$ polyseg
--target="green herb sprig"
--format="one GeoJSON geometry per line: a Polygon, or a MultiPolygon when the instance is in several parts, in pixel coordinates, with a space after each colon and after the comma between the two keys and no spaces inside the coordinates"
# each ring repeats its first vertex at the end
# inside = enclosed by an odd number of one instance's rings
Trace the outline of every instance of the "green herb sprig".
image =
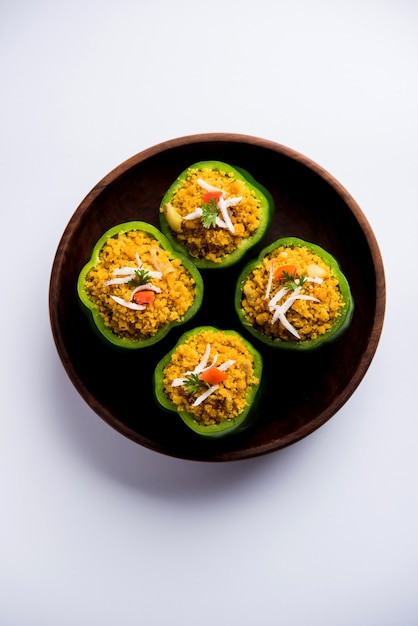
{"type": "Polygon", "coordinates": [[[131,279],[128,283],[130,287],[134,287],[142,285],[148,283],[152,277],[148,271],[144,269],[138,269],[140,270],[135,270],[135,277],[131,279]]]}
{"type": "Polygon", "coordinates": [[[216,225],[216,219],[218,216],[218,211],[217,204],[214,198],[211,198],[208,203],[201,204],[202,214],[202,223],[205,228],[209,228],[216,225]]]}
{"type": "Polygon", "coordinates": [[[192,373],[185,378],[184,382],[184,386],[187,392],[193,395],[202,389],[207,389],[210,385],[204,381],[199,378],[198,374],[192,373]]]}
{"type": "Polygon", "coordinates": [[[283,271],[283,276],[282,280],[284,281],[284,287],[290,291],[295,291],[298,287],[302,287],[306,281],[306,278],[304,274],[298,277],[294,274],[283,271]]]}

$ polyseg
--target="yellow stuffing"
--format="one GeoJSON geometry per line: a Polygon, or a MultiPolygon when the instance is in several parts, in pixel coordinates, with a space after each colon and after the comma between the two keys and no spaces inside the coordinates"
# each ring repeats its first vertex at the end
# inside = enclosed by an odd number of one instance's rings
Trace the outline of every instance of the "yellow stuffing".
{"type": "Polygon", "coordinates": [[[116,335],[133,340],[139,340],[151,337],[167,324],[180,320],[193,303],[195,295],[195,282],[179,260],[163,249],[155,238],[142,231],[129,231],[108,239],[101,251],[99,261],[89,272],[86,279],[86,291],[90,299],[99,311],[105,323],[116,335]],[[138,254],[145,270],[162,272],[162,278],[153,278],[148,282],[161,289],[161,293],[156,293],[154,301],[140,311],[130,309],[114,301],[110,296],[118,296],[129,302],[133,288],[128,283],[103,286],[109,279],[114,278],[113,271],[124,267],[138,268],[135,254],[138,254]]]}
{"type": "MultiPolygon", "coordinates": [[[[280,247],[264,257],[262,261],[249,275],[244,283],[242,303],[246,318],[255,329],[268,337],[285,341],[304,341],[311,340],[327,332],[331,327],[339,315],[343,302],[338,282],[331,269],[322,259],[306,247],[293,247],[280,247]],[[285,281],[273,278],[270,295],[265,298],[271,263],[273,263],[273,273],[281,267],[286,266],[295,266],[299,277],[303,276],[313,278],[318,277],[323,281],[319,284],[312,282],[305,282],[302,287],[301,295],[309,295],[320,301],[296,300],[285,314],[287,320],[296,330],[300,337],[298,340],[279,320],[272,323],[272,313],[269,309],[268,303],[283,286],[285,281]]],[[[283,304],[292,294],[290,290],[283,298],[279,300],[279,304],[283,304]]]]}
{"type": "Polygon", "coordinates": [[[191,256],[215,262],[220,262],[224,256],[233,252],[240,244],[245,239],[252,235],[258,227],[260,203],[253,192],[243,181],[235,179],[232,172],[224,171],[218,171],[207,168],[200,170],[191,168],[186,179],[176,192],[170,203],[179,215],[183,217],[192,213],[202,205],[205,191],[197,182],[198,178],[227,193],[227,198],[243,197],[236,206],[229,209],[231,220],[235,230],[232,234],[228,229],[217,227],[204,228],[201,219],[187,220],[182,220],[180,233],[172,233],[181,245],[185,247],[191,256]]]}
{"type": "Polygon", "coordinates": [[[204,425],[216,424],[239,416],[247,405],[247,397],[250,387],[258,383],[259,379],[254,376],[254,365],[253,358],[237,335],[228,334],[221,331],[203,330],[191,336],[174,351],[169,362],[164,369],[164,389],[167,396],[177,407],[178,411],[185,411],[194,416],[195,420],[204,425]],[[198,406],[193,406],[195,399],[206,390],[201,389],[194,394],[188,392],[184,385],[175,387],[172,384],[175,379],[184,377],[186,372],[193,371],[201,360],[208,343],[211,347],[209,363],[217,353],[216,367],[231,359],[235,360],[234,364],[226,370],[227,378],[219,384],[219,388],[198,406]]]}

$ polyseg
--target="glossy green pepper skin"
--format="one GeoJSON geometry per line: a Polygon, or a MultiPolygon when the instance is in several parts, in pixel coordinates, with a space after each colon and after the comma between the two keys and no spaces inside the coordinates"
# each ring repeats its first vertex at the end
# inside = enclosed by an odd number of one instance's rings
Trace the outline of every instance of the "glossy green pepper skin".
{"type": "Polygon", "coordinates": [[[186,426],[199,436],[210,438],[217,438],[222,437],[245,430],[254,420],[257,413],[256,409],[260,394],[263,365],[262,355],[254,347],[237,332],[233,330],[220,330],[211,326],[200,326],[184,333],[173,348],[160,360],[155,369],[153,377],[154,395],[157,402],[164,410],[178,414],[186,426]],[[247,404],[241,414],[234,418],[226,420],[217,424],[203,425],[197,422],[194,417],[188,412],[181,410],[169,399],[164,390],[164,369],[171,360],[173,354],[181,344],[185,343],[190,337],[206,330],[217,332],[238,337],[253,359],[253,375],[259,379],[259,383],[251,385],[246,396],[247,404]]]}
{"type": "Polygon", "coordinates": [[[162,231],[172,244],[173,248],[187,257],[200,269],[217,269],[229,267],[240,261],[248,252],[252,248],[262,240],[270,224],[274,211],[274,202],[271,194],[248,173],[244,169],[230,165],[220,161],[200,161],[190,166],[179,175],[166,192],[160,204],[160,225],[162,231]],[[192,256],[185,247],[177,240],[175,232],[166,217],[165,207],[170,204],[177,191],[188,177],[188,173],[192,169],[202,170],[204,167],[212,170],[232,173],[235,180],[243,181],[247,187],[252,191],[259,202],[259,224],[255,232],[240,242],[234,251],[226,255],[218,262],[201,257],[192,256]]]}
{"type": "Polygon", "coordinates": [[[100,337],[110,343],[113,347],[131,350],[147,347],[155,344],[166,336],[171,329],[188,321],[196,314],[200,307],[203,299],[204,285],[200,273],[192,263],[177,252],[173,251],[170,243],[162,233],[153,225],[140,221],[133,221],[120,224],[106,231],[94,246],[90,260],[83,267],[78,277],[77,286],[78,296],[85,312],[93,323],[93,327],[98,333],[100,337]],[[192,277],[195,283],[195,297],[193,303],[183,316],[182,320],[177,320],[164,326],[153,335],[143,339],[135,340],[115,334],[110,328],[106,326],[98,309],[90,299],[85,288],[86,278],[90,270],[98,263],[101,251],[103,247],[109,239],[123,233],[127,233],[136,230],[142,231],[153,237],[163,249],[171,254],[171,258],[179,258],[183,266],[192,277]]]}
{"type": "Polygon", "coordinates": [[[263,343],[275,348],[286,350],[305,352],[317,349],[327,343],[336,340],[347,330],[352,320],[354,309],[354,303],[349,284],[339,265],[338,261],[329,253],[319,246],[295,237],[286,237],[277,240],[262,250],[257,258],[251,261],[244,267],[239,276],[236,284],[235,299],[235,309],[242,325],[249,333],[263,343]],[[313,339],[304,341],[291,339],[285,340],[270,337],[253,327],[249,321],[242,306],[243,289],[247,278],[253,270],[259,266],[263,258],[281,246],[288,247],[306,247],[323,260],[331,269],[338,282],[339,288],[342,296],[343,304],[338,316],[329,330],[313,339]]]}

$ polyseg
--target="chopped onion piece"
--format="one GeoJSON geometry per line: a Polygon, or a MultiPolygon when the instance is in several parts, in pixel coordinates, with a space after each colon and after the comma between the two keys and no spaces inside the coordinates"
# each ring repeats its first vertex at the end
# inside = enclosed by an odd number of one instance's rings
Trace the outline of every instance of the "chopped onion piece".
{"type": "Polygon", "coordinates": [[[152,264],[157,272],[161,273],[161,277],[165,275],[174,271],[172,265],[169,260],[162,261],[160,258],[160,250],[156,246],[150,248],[151,260],[152,264]]]}
{"type": "Polygon", "coordinates": [[[154,266],[155,270],[160,271],[162,274],[162,268],[159,261],[159,253],[158,249],[154,245],[150,250],[151,260],[152,258],[152,263],[154,266]]]}

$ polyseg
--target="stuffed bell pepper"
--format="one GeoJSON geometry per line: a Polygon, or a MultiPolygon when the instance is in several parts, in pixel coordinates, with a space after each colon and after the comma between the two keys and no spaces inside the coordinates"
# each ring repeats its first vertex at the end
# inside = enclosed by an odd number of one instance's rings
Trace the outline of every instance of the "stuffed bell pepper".
{"type": "Polygon", "coordinates": [[[256,400],[260,385],[262,373],[262,357],[249,342],[243,339],[240,334],[232,330],[222,330],[209,326],[203,326],[184,333],[175,346],[158,364],[154,373],[154,387],[156,400],[163,409],[177,413],[186,425],[196,434],[206,437],[218,437],[227,435],[247,427],[252,421],[255,414],[256,400]]]}
{"type": "Polygon", "coordinates": [[[163,197],[160,207],[160,217],[161,229],[171,242],[174,248],[193,260],[196,266],[202,269],[224,268],[236,263],[255,245],[262,239],[269,225],[274,208],[270,194],[245,171],[218,161],[202,161],[190,166],[178,176],[163,197]]]}
{"type": "Polygon", "coordinates": [[[199,272],[190,261],[172,250],[170,243],[156,227],[144,222],[127,222],[111,228],[96,243],[89,261],[80,272],[77,287],[80,301],[102,337],[116,347],[131,349],[141,348],[154,344],[165,336],[173,326],[180,325],[191,319],[200,307],[203,296],[203,282],[199,272]]]}
{"type": "Polygon", "coordinates": [[[258,258],[250,262],[242,271],[238,279],[235,296],[235,307],[242,324],[251,334],[264,343],[277,348],[305,351],[314,349],[340,336],[350,326],[354,308],[353,300],[348,282],[335,258],[319,246],[294,237],[286,237],[278,240],[267,247],[261,252],[258,258]]]}

